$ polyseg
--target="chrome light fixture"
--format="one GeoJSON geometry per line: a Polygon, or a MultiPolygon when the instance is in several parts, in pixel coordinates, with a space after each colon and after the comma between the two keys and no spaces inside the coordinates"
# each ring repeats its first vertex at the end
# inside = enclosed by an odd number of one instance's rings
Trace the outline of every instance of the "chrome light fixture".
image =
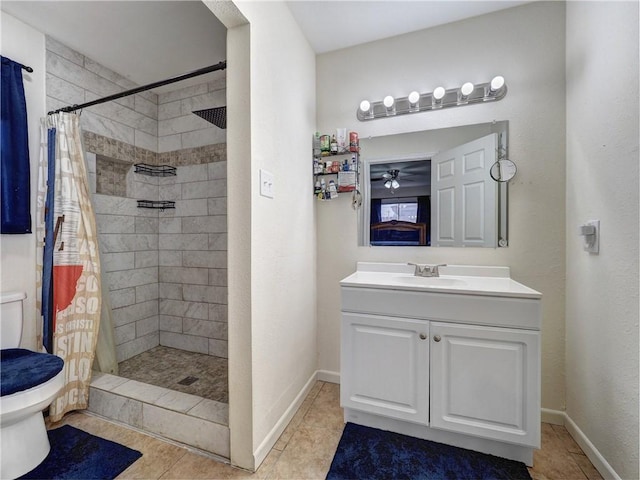
{"type": "Polygon", "coordinates": [[[365,117],[369,118],[373,118],[373,110],[369,101],[367,100],[363,100],[360,104],[359,110],[359,114],[361,112],[365,117]]]}
{"type": "Polygon", "coordinates": [[[467,103],[469,97],[473,92],[475,90],[475,86],[470,82],[466,82],[468,83],[463,84],[458,93],[458,103],[467,103]]]}
{"type": "Polygon", "coordinates": [[[504,98],[508,92],[504,76],[497,75],[489,82],[474,84],[470,82],[464,83],[461,87],[446,89],[440,85],[429,93],[421,93],[413,90],[407,97],[397,98],[390,96],[385,97],[382,101],[372,102],[363,99],[356,113],[358,120],[364,121],[411,113],[416,113],[452,107],[471,105],[475,103],[498,101],[504,98]]]}
{"type": "Polygon", "coordinates": [[[485,87],[484,96],[485,94],[485,99],[491,97],[498,95],[502,90],[505,86],[505,81],[503,76],[495,76],[491,81],[488,87],[485,87]]]}
{"type": "Polygon", "coordinates": [[[395,101],[393,97],[389,95],[384,98],[383,103],[384,106],[386,110],[386,115],[393,115],[396,113],[395,110],[395,101]]]}
{"type": "Polygon", "coordinates": [[[417,111],[419,108],[420,94],[416,91],[412,91],[407,98],[408,98],[409,103],[409,107],[411,111],[417,111]]]}
{"type": "Polygon", "coordinates": [[[442,100],[446,94],[446,90],[442,87],[441,86],[436,88],[433,92],[432,97],[432,108],[441,108],[442,106],[442,100]]]}

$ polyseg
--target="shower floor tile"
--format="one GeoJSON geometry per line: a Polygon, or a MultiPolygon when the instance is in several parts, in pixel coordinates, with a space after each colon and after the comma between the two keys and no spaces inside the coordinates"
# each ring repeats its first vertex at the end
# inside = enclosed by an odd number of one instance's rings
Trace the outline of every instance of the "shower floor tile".
{"type": "Polygon", "coordinates": [[[119,376],[132,380],[189,394],[224,403],[228,403],[228,359],[161,346],[158,346],[141,354],[119,363],[119,376]]]}

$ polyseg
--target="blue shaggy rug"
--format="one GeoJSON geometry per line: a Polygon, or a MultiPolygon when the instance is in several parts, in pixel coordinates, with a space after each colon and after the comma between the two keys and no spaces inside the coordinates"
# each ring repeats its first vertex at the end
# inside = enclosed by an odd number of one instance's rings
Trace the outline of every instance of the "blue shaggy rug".
{"type": "Polygon", "coordinates": [[[142,456],[140,452],[111,441],[98,437],[68,425],[59,428],[47,431],[52,449],[41,465],[19,478],[30,479],[53,479],[111,480],[115,478],[129,466],[142,456]]]}
{"type": "Polygon", "coordinates": [[[347,423],[327,476],[327,480],[384,480],[397,479],[418,480],[465,479],[474,480],[487,479],[532,480],[524,463],[523,463],[473,451],[363,426],[347,423]]]}

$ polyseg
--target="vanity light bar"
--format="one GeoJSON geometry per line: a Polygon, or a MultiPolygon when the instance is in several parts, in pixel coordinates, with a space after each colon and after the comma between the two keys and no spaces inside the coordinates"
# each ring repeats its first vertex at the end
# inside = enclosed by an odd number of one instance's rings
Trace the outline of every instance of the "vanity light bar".
{"type": "Polygon", "coordinates": [[[405,114],[422,112],[439,109],[501,100],[507,93],[507,87],[503,76],[496,76],[490,82],[482,83],[475,85],[469,82],[465,83],[462,87],[452,89],[436,88],[433,92],[420,94],[414,91],[406,97],[398,98],[387,96],[383,101],[373,102],[363,100],[357,110],[357,118],[361,121],[365,121],[405,114]]]}

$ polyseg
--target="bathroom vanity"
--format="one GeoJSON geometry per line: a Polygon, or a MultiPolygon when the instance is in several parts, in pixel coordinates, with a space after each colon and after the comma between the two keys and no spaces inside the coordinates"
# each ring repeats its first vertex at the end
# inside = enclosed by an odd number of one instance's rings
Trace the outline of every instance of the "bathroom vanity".
{"type": "Polygon", "coordinates": [[[444,266],[437,277],[416,276],[412,265],[384,263],[358,263],[356,272],[342,280],[341,401],[346,421],[479,451],[532,464],[534,448],[540,448],[540,350],[541,294],[511,279],[508,267],[444,266]]]}

